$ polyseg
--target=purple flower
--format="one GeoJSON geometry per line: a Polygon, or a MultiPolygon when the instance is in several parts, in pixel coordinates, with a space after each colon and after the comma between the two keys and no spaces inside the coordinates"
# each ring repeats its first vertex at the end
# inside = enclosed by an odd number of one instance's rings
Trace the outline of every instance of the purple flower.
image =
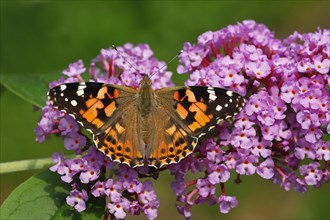
{"type": "Polygon", "coordinates": [[[52,121],[45,117],[46,118],[42,118],[38,123],[38,127],[35,130],[37,137],[36,136],[36,141],[38,141],[40,143],[44,142],[46,135],[51,131],[52,127],[52,121]]]}
{"type": "Polygon", "coordinates": [[[119,171],[118,178],[121,182],[129,181],[128,182],[135,180],[136,178],[137,180],[138,174],[134,169],[132,169],[126,165],[124,164],[120,164],[119,166],[118,173],[119,171]]]}
{"type": "Polygon", "coordinates": [[[312,144],[308,143],[306,140],[302,139],[301,139],[297,141],[298,146],[295,149],[295,155],[298,159],[302,160],[305,159],[305,156],[310,159],[315,159],[316,154],[312,144]]]}
{"type": "Polygon", "coordinates": [[[139,193],[139,198],[142,203],[147,204],[151,203],[156,201],[157,197],[157,196],[154,190],[151,182],[149,181],[145,181],[143,184],[143,188],[140,194],[139,193]]]}
{"type": "Polygon", "coordinates": [[[307,110],[302,110],[304,111],[299,111],[296,116],[297,121],[300,123],[303,129],[309,129],[309,128],[312,123],[312,114],[307,110]]]}
{"type": "Polygon", "coordinates": [[[261,96],[261,94],[259,95],[255,95],[251,96],[247,103],[246,102],[245,111],[248,116],[250,116],[255,113],[256,114],[257,114],[262,110],[261,107],[262,106],[261,101],[261,97],[264,97],[263,93],[261,96]]]}
{"type": "Polygon", "coordinates": [[[256,62],[249,62],[246,66],[246,72],[248,76],[258,78],[256,79],[261,79],[267,77],[270,73],[271,68],[268,63],[269,62],[263,61],[259,61],[259,60],[256,62]]]}
{"type": "Polygon", "coordinates": [[[80,179],[81,183],[85,183],[86,184],[90,182],[91,181],[95,180],[99,177],[100,171],[98,167],[94,166],[87,166],[85,169],[85,171],[80,173],[80,179]]]}
{"type": "Polygon", "coordinates": [[[239,114],[237,117],[237,119],[234,125],[235,127],[239,127],[243,129],[248,129],[252,127],[255,123],[254,121],[253,123],[253,117],[249,117],[249,116],[243,114],[239,114]]]}
{"type": "Polygon", "coordinates": [[[120,199],[114,203],[109,203],[108,206],[109,212],[114,215],[117,219],[124,219],[126,216],[127,215],[126,210],[128,210],[130,205],[130,203],[127,199],[123,198],[121,199],[120,199]]]}
{"type": "Polygon", "coordinates": [[[269,126],[264,125],[260,127],[262,133],[262,137],[266,140],[269,141],[273,141],[278,134],[279,132],[279,126],[277,124],[273,124],[275,125],[269,126]]]}
{"type": "Polygon", "coordinates": [[[326,74],[329,73],[330,63],[330,59],[325,58],[324,60],[322,56],[322,55],[319,54],[319,55],[313,57],[313,61],[315,70],[322,74],[326,74]]]}
{"type": "Polygon", "coordinates": [[[81,135],[76,132],[72,131],[73,132],[70,132],[68,136],[64,138],[64,147],[69,150],[71,150],[78,151],[81,146],[85,146],[87,141],[85,136],[81,135]]]}
{"type": "Polygon", "coordinates": [[[183,178],[182,181],[175,180],[177,181],[172,182],[171,187],[174,192],[176,195],[177,196],[178,196],[184,193],[185,189],[185,183],[183,178]]]}
{"type": "Polygon", "coordinates": [[[78,190],[74,189],[75,190],[70,191],[70,194],[66,199],[67,204],[73,207],[79,212],[81,212],[85,210],[86,208],[86,201],[88,200],[88,196],[86,191],[84,190],[83,189],[80,193],[78,190]]]}
{"type": "Polygon", "coordinates": [[[64,135],[62,136],[69,134],[71,132],[77,132],[79,129],[79,127],[77,123],[74,118],[68,115],[64,116],[59,122],[58,129],[61,130],[61,135],[64,135]]]}
{"type": "Polygon", "coordinates": [[[223,153],[225,153],[226,152],[222,151],[220,147],[216,145],[216,143],[212,141],[207,141],[209,142],[205,143],[206,147],[206,158],[211,161],[218,163],[222,161],[223,161],[223,153]]]}
{"type": "Polygon", "coordinates": [[[158,212],[157,208],[158,206],[157,207],[153,207],[148,205],[145,205],[144,208],[144,212],[146,216],[149,220],[152,220],[157,218],[158,212]]]}
{"type": "Polygon", "coordinates": [[[242,175],[251,175],[255,173],[256,169],[256,168],[253,163],[257,163],[258,161],[258,157],[254,155],[248,155],[250,156],[243,157],[237,162],[236,171],[238,173],[242,175]]]}
{"type": "Polygon", "coordinates": [[[303,107],[308,108],[315,109],[319,109],[319,108],[321,104],[322,91],[318,89],[314,89],[313,91],[309,91],[304,93],[300,98],[300,103],[303,107]]]}
{"type": "Polygon", "coordinates": [[[269,148],[266,147],[271,147],[272,143],[273,142],[268,141],[263,139],[260,141],[256,139],[254,141],[253,147],[254,146],[252,150],[251,151],[254,155],[259,156],[263,156],[261,157],[266,158],[270,156],[272,152],[269,148]]]}
{"type": "Polygon", "coordinates": [[[304,180],[307,185],[317,185],[318,183],[322,178],[323,172],[317,168],[321,167],[319,166],[321,165],[317,162],[313,162],[308,165],[302,165],[299,170],[301,175],[305,176],[303,177],[304,180]]]}
{"type": "Polygon", "coordinates": [[[305,135],[305,140],[308,142],[313,144],[317,142],[317,140],[319,140],[322,136],[322,130],[316,127],[313,126],[311,127],[307,130],[301,130],[301,134],[304,135],[305,135]]]}
{"type": "Polygon", "coordinates": [[[299,89],[295,84],[295,82],[291,81],[286,81],[281,88],[281,99],[285,101],[287,103],[292,103],[290,102],[296,103],[299,96],[299,89]]]}
{"type": "Polygon", "coordinates": [[[208,175],[208,179],[210,183],[215,185],[215,184],[227,182],[227,181],[230,177],[230,173],[225,165],[221,164],[219,165],[213,165],[209,170],[210,174],[208,175]]]}
{"type": "Polygon", "coordinates": [[[121,74],[121,80],[124,84],[125,86],[138,87],[138,83],[137,83],[138,81],[133,73],[129,71],[126,71],[121,74]]]}
{"type": "Polygon", "coordinates": [[[259,175],[265,179],[271,179],[274,175],[274,163],[272,159],[268,158],[257,167],[257,171],[258,175],[259,175]]]}
{"type": "Polygon", "coordinates": [[[143,184],[140,182],[136,180],[131,180],[133,181],[125,181],[123,184],[123,186],[128,192],[133,193],[141,193],[141,192],[143,189],[143,184]]]}
{"type": "Polygon", "coordinates": [[[64,182],[68,183],[72,182],[73,178],[73,176],[77,174],[77,171],[71,169],[71,166],[72,162],[70,161],[66,161],[66,162],[62,167],[61,165],[61,169],[58,169],[58,173],[62,175],[61,178],[64,182]]]}
{"type": "Polygon", "coordinates": [[[91,192],[93,196],[97,197],[104,196],[105,194],[105,186],[104,182],[98,181],[97,181],[91,189],[91,192]]]}
{"type": "Polygon", "coordinates": [[[319,141],[315,144],[316,154],[316,158],[319,160],[325,159],[323,160],[328,161],[330,160],[330,141],[319,141]]]}
{"type": "MultiPolygon", "coordinates": [[[[245,82],[244,76],[237,71],[237,69],[232,68],[234,67],[229,66],[227,67],[225,66],[220,69],[221,71],[219,74],[220,78],[220,82],[221,82],[223,86],[228,87],[230,87],[236,84],[241,84],[245,82]]],[[[216,76],[215,73],[214,75],[216,76]]]]}
{"type": "Polygon", "coordinates": [[[225,156],[225,163],[228,169],[235,169],[235,168],[237,164],[237,162],[240,157],[238,153],[229,153],[229,154],[225,156]]]}
{"type": "Polygon", "coordinates": [[[248,149],[253,146],[253,137],[255,137],[256,133],[255,128],[245,129],[236,128],[233,132],[234,137],[232,139],[231,144],[236,147],[241,147],[245,149],[248,149]]]}
{"type": "Polygon", "coordinates": [[[215,185],[208,181],[208,179],[198,179],[196,185],[196,187],[198,190],[199,195],[203,197],[207,197],[215,194],[215,189],[216,191],[215,185]]]}
{"type": "Polygon", "coordinates": [[[110,179],[108,179],[104,184],[105,193],[109,198],[110,196],[111,201],[117,201],[121,196],[121,190],[123,189],[122,184],[121,182],[115,182],[114,180],[110,179]]]}
{"type": "Polygon", "coordinates": [[[67,69],[63,71],[63,74],[68,76],[70,77],[74,77],[79,75],[85,72],[86,70],[86,68],[84,68],[84,65],[82,60],[78,60],[78,61],[69,65],[67,69]]]}
{"type": "Polygon", "coordinates": [[[83,157],[88,163],[89,165],[94,166],[103,166],[107,168],[108,169],[113,169],[116,163],[110,160],[110,158],[105,155],[101,152],[99,151],[95,148],[90,148],[87,153],[83,157]]]}
{"type": "Polygon", "coordinates": [[[209,52],[200,46],[196,48],[192,45],[189,43],[185,43],[183,47],[183,50],[181,54],[180,55],[180,61],[185,65],[179,65],[178,70],[177,68],[178,73],[183,73],[187,71],[187,70],[191,70],[192,68],[197,66],[201,64],[204,56],[209,52]]]}
{"type": "Polygon", "coordinates": [[[184,215],[187,220],[191,219],[192,215],[191,211],[190,210],[190,206],[188,205],[183,206],[177,205],[176,204],[177,209],[180,214],[184,215]]]}
{"type": "Polygon", "coordinates": [[[219,208],[221,213],[226,214],[231,210],[229,209],[236,208],[238,204],[238,202],[235,196],[229,196],[221,195],[218,202],[219,202],[219,208]]]}
{"type": "Polygon", "coordinates": [[[56,164],[50,167],[49,169],[54,172],[58,172],[59,167],[63,165],[64,157],[64,156],[59,154],[56,152],[54,153],[53,154],[51,158],[56,164]]]}

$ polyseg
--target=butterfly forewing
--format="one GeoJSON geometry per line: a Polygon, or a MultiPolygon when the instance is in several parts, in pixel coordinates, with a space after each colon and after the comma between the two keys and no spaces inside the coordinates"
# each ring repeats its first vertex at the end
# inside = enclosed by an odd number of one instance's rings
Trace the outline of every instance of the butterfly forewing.
{"type": "Polygon", "coordinates": [[[179,87],[172,89],[161,89],[156,91],[157,96],[164,107],[167,111],[185,131],[187,135],[199,138],[206,134],[209,131],[224,120],[233,116],[239,112],[244,105],[245,101],[243,97],[233,92],[224,89],[209,87],[192,86],[190,87],[179,87]]]}
{"type": "Polygon", "coordinates": [[[155,91],[157,108],[153,110],[155,119],[150,124],[151,128],[150,139],[150,146],[154,146],[149,157],[148,162],[149,166],[153,166],[158,168],[168,164],[177,163],[182,159],[192,153],[198,142],[198,139],[214,128],[216,124],[220,123],[224,120],[233,116],[240,111],[244,104],[244,98],[237,94],[227,90],[218,88],[204,87],[192,86],[194,87],[184,87],[166,88],[155,91]]]}
{"type": "Polygon", "coordinates": [[[141,134],[134,129],[138,128],[133,123],[138,116],[133,104],[136,94],[136,90],[128,87],[90,82],[92,83],[71,83],[65,84],[52,88],[49,92],[48,97],[53,106],[71,115],[88,130],[92,133],[96,147],[113,160],[121,163],[125,163],[133,167],[143,165],[143,157],[138,149],[144,147],[141,137],[137,137],[141,134]]]}

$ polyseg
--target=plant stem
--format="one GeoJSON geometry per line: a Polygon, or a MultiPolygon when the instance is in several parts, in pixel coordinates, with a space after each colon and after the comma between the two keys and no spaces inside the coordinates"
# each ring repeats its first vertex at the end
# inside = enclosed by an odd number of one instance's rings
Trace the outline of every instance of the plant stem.
{"type": "Polygon", "coordinates": [[[44,158],[40,159],[37,159],[25,160],[6,162],[0,163],[0,174],[10,173],[14,172],[32,170],[36,169],[40,169],[54,165],[54,163],[50,158],[44,158]]]}

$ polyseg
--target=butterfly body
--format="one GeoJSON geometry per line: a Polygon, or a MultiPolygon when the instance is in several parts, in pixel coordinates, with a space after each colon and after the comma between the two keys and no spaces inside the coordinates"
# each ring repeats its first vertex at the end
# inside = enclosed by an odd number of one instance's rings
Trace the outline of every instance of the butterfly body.
{"type": "Polygon", "coordinates": [[[241,110],[244,104],[244,98],[235,93],[224,89],[198,86],[188,86],[165,88],[156,90],[152,90],[152,83],[149,77],[145,75],[141,81],[137,90],[130,87],[91,82],[81,83],[70,83],[57,86],[50,90],[48,96],[53,106],[71,115],[88,130],[92,133],[96,147],[113,160],[133,167],[141,166],[146,163],[150,166],[157,168],[173,163],[177,163],[182,159],[192,153],[200,138],[225,119],[231,117],[241,110]]]}

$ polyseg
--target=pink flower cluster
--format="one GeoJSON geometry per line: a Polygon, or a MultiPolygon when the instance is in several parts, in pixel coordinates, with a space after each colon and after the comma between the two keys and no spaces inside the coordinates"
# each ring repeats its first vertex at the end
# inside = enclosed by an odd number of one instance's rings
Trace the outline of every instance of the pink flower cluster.
{"type": "Polygon", "coordinates": [[[300,192],[306,192],[308,184],[318,187],[329,180],[330,140],[330,78],[329,74],[330,58],[330,30],[319,30],[314,33],[301,34],[296,33],[283,40],[276,39],[271,31],[265,26],[252,21],[244,21],[215,32],[209,31],[199,36],[197,44],[185,43],[183,52],[180,57],[181,64],[178,68],[179,73],[189,72],[190,77],[185,84],[190,85],[201,85],[227,88],[245,96],[247,100],[246,105],[231,124],[225,123],[219,126],[219,136],[212,140],[206,140],[197,150],[195,154],[176,166],[171,166],[170,170],[175,177],[172,187],[178,198],[178,210],[187,218],[191,217],[190,209],[191,205],[207,202],[214,204],[219,204],[220,212],[227,213],[229,209],[238,205],[235,197],[226,195],[224,183],[230,179],[230,171],[234,170],[237,174],[236,182],[243,175],[251,175],[256,174],[265,179],[270,179],[288,190],[292,188],[300,192]],[[185,183],[185,173],[197,170],[205,174],[201,178],[185,183]],[[218,185],[221,189],[221,196],[215,195],[215,189],[218,185]]]}
{"type": "MultiPolygon", "coordinates": [[[[150,180],[142,181],[142,178],[157,178],[161,171],[168,169],[174,178],[172,188],[177,197],[177,210],[189,220],[192,216],[191,207],[196,204],[206,203],[218,206],[221,213],[227,213],[238,204],[236,197],[226,193],[225,183],[233,179],[239,184],[243,175],[258,175],[262,178],[271,180],[287,190],[294,189],[300,192],[305,192],[308,186],[319,187],[330,179],[329,169],[330,151],[330,83],[329,69],[330,63],[330,30],[318,30],[314,33],[300,34],[295,32],[284,40],[276,39],[271,31],[265,26],[252,21],[244,21],[213,32],[209,31],[199,36],[197,44],[185,43],[180,58],[179,73],[189,73],[190,78],[186,81],[186,85],[212,86],[226,88],[242,95],[247,99],[246,105],[234,120],[223,123],[217,127],[219,133],[215,137],[202,141],[195,151],[179,163],[171,165],[161,170],[154,170],[144,167],[133,169],[125,165],[118,165],[101,153],[97,151],[78,125],[71,117],[53,109],[48,101],[42,111],[42,117],[36,129],[37,141],[42,142],[51,134],[60,134],[64,140],[64,147],[75,152],[79,157],[75,159],[66,159],[57,153],[53,154],[54,165],[51,170],[60,174],[63,181],[71,184],[72,190],[67,198],[67,203],[79,212],[86,209],[86,204],[91,196],[110,198],[107,206],[108,214],[122,220],[128,213],[134,215],[144,213],[148,219],[156,219],[159,202],[150,180]],[[199,174],[197,179],[188,180],[186,175],[190,172],[199,174]],[[106,177],[106,170],[111,170],[111,175],[106,177]],[[217,188],[221,189],[219,195],[217,188]]],[[[103,82],[137,87],[143,73],[148,74],[158,72],[152,79],[154,89],[172,86],[171,73],[163,69],[157,72],[164,64],[155,59],[148,45],[143,44],[136,46],[128,44],[118,48],[125,59],[112,49],[102,49],[100,54],[91,62],[89,71],[90,81],[103,82]]],[[[51,83],[50,87],[64,83],[83,81],[81,74],[86,74],[86,69],[81,60],[70,65],[63,73],[67,77],[51,83]]]]}

